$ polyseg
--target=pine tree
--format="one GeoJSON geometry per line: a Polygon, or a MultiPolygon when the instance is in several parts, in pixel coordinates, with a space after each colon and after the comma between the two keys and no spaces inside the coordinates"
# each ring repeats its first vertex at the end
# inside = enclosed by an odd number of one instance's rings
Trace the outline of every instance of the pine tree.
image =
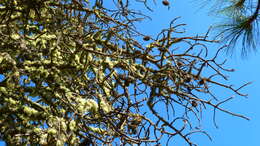
{"type": "Polygon", "coordinates": [[[224,63],[217,61],[218,55],[223,48],[219,49],[213,57],[208,56],[207,43],[216,43],[216,41],[198,36],[176,37],[180,30],[181,24],[177,24],[175,18],[170,24],[169,28],[164,29],[156,36],[149,36],[149,34],[143,34],[135,27],[135,23],[148,17],[139,11],[130,9],[129,4],[141,3],[149,10],[149,4],[145,1],[110,1],[107,6],[103,0],[90,1],[86,0],[0,0],[0,121],[0,138],[10,145],[96,145],[105,144],[109,145],[118,144],[158,144],[164,141],[173,140],[173,136],[179,136],[191,146],[195,143],[189,139],[195,133],[200,133],[208,135],[199,125],[202,118],[200,114],[211,106],[215,111],[220,111],[246,119],[246,117],[231,112],[219,106],[234,98],[223,99],[216,96],[213,87],[222,87],[227,92],[233,92],[240,96],[247,96],[239,92],[242,87],[236,88],[214,78],[218,77],[227,80],[225,73],[234,71],[224,67],[224,63]]]}
{"type": "Polygon", "coordinates": [[[259,0],[255,1],[249,0],[217,0],[213,3],[212,7],[214,11],[213,12],[218,15],[225,19],[220,23],[223,23],[217,26],[218,33],[217,37],[229,45],[228,51],[232,54],[234,49],[238,47],[242,48],[241,52],[243,56],[246,56],[249,52],[257,50],[259,37],[259,27],[258,29],[259,16],[260,2],[259,0]]]}

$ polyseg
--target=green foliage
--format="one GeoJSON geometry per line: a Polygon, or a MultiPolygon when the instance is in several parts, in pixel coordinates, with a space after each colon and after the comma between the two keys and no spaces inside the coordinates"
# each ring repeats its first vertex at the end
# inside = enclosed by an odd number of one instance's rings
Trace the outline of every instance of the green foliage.
{"type": "Polygon", "coordinates": [[[206,133],[201,129],[194,129],[201,119],[199,115],[205,107],[210,107],[237,116],[247,119],[246,117],[228,111],[218,106],[230,99],[219,102],[213,92],[211,86],[219,86],[230,90],[238,95],[245,96],[238,91],[242,88],[235,89],[228,85],[215,81],[213,77],[218,76],[227,79],[222,72],[233,70],[223,68],[223,62],[218,63],[216,59],[220,50],[211,58],[207,57],[207,47],[203,43],[216,41],[208,40],[204,37],[188,37],[176,38],[176,33],[181,25],[175,25],[175,19],[168,29],[164,29],[156,38],[149,37],[146,41],[150,41],[146,46],[136,40],[140,37],[148,36],[137,31],[134,25],[135,21],[141,21],[144,15],[128,9],[128,3],[120,1],[115,3],[117,7],[114,11],[106,7],[102,1],[90,2],[86,0],[1,0],[0,7],[0,74],[4,76],[0,83],[0,137],[10,145],[40,144],[45,145],[65,145],[110,144],[119,141],[123,144],[160,143],[162,137],[180,135],[189,145],[193,144],[188,137],[197,132],[206,133]],[[182,121],[182,128],[177,128],[177,121],[182,121]],[[175,108],[184,112],[174,115],[175,108]],[[170,118],[160,112],[163,108],[170,118]],[[213,72],[204,76],[204,70],[213,72]]]}
{"type": "Polygon", "coordinates": [[[228,53],[234,53],[234,49],[241,46],[242,50],[241,51],[241,55],[246,57],[248,53],[252,51],[256,51],[258,44],[259,34],[259,30],[258,25],[259,17],[260,1],[255,2],[250,0],[216,0],[216,2],[214,5],[213,12],[223,18],[224,16],[224,20],[219,23],[221,24],[217,26],[218,33],[217,38],[223,41],[224,43],[229,45],[228,49],[228,53]]]}

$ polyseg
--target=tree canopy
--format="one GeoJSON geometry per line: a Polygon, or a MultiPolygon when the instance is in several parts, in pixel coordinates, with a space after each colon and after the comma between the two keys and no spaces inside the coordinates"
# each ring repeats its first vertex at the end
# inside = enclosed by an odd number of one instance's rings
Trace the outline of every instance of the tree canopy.
{"type": "MultiPolygon", "coordinates": [[[[205,110],[214,110],[213,121],[216,125],[215,112],[219,111],[246,119],[243,115],[236,114],[221,107],[221,105],[234,98],[233,96],[225,99],[220,97],[214,92],[214,88],[219,87],[226,92],[232,92],[239,96],[247,96],[239,91],[247,84],[236,88],[228,84],[226,73],[235,71],[225,66],[225,61],[219,62],[218,57],[221,52],[226,46],[217,49],[212,57],[209,52],[207,45],[218,41],[208,39],[207,34],[203,36],[196,36],[176,37],[182,31],[183,24],[178,24],[175,18],[171,21],[168,28],[164,28],[157,36],[149,36],[149,34],[142,34],[140,30],[135,27],[135,23],[148,18],[144,13],[130,8],[130,4],[140,3],[150,11],[149,4],[145,1],[133,0],[119,1],[111,1],[109,5],[104,4],[102,0],[91,1],[85,0],[0,0],[0,123],[0,138],[8,144],[13,145],[33,144],[48,145],[87,145],[110,144],[159,144],[174,141],[173,137],[179,136],[189,145],[195,145],[196,142],[191,140],[193,134],[200,133],[210,137],[199,125],[202,118],[201,114],[205,110]]],[[[166,6],[171,5],[167,0],[161,3],[166,6]]]]}

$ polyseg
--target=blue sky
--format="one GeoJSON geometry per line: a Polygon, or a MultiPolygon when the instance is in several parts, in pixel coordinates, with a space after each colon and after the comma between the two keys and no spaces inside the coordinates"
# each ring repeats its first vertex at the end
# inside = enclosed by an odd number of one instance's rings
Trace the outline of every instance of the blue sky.
{"type": "MultiPolygon", "coordinates": [[[[258,116],[260,112],[258,109],[260,101],[258,92],[260,89],[260,70],[259,68],[260,64],[259,60],[260,56],[259,52],[251,53],[246,59],[241,57],[239,52],[231,56],[224,53],[220,55],[220,59],[228,59],[226,67],[234,68],[235,72],[229,74],[229,83],[237,87],[247,82],[254,82],[242,90],[244,93],[248,94],[248,98],[236,96],[235,100],[232,100],[222,106],[236,113],[242,114],[250,118],[250,122],[246,120],[219,112],[217,112],[217,122],[219,129],[215,128],[212,118],[213,110],[211,109],[206,113],[204,114],[204,118],[202,122],[204,128],[208,133],[212,137],[213,141],[208,140],[204,135],[194,135],[192,139],[200,146],[259,146],[260,116],[258,116]]],[[[216,24],[220,19],[209,13],[210,12],[209,8],[205,7],[202,8],[200,4],[203,0],[179,0],[171,1],[171,6],[169,10],[158,1],[156,6],[152,6],[154,12],[148,13],[152,18],[151,22],[148,20],[144,23],[140,23],[139,27],[142,32],[148,35],[155,35],[163,28],[167,28],[172,19],[180,16],[181,18],[176,22],[188,24],[185,28],[187,36],[192,35],[202,35],[206,33],[209,27],[216,24]]],[[[231,93],[221,90],[217,90],[219,96],[228,97],[231,93]]],[[[183,142],[177,138],[174,144],[180,146],[184,146],[183,142]]],[[[216,45],[212,47],[213,51],[221,45],[216,45]]],[[[239,46],[235,49],[239,50],[239,46]]]]}
{"type": "MultiPolygon", "coordinates": [[[[260,119],[258,105],[260,102],[258,91],[260,91],[260,77],[259,79],[260,71],[259,67],[260,65],[260,53],[251,53],[247,59],[241,59],[239,53],[234,57],[230,57],[223,54],[223,58],[228,58],[228,62],[226,66],[234,68],[236,72],[229,74],[231,83],[237,87],[248,81],[253,81],[253,83],[244,89],[243,92],[249,94],[248,98],[238,97],[234,100],[224,105],[224,107],[234,112],[243,114],[250,118],[250,121],[235,117],[219,112],[217,114],[217,123],[219,127],[218,129],[215,128],[211,117],[204,116],[203,125],[213,139],[213,141],[209,141],[205,136],[197,135],[193,137],[193,140],[201,146],[260,146],[259,138],[260,124],[260,119]]],[[[143,32],[147,34],[155,34],[159,32],[161,28],[166,28],[171,20],[176,17],[181,16],[178,22],[187,24],[186,28],[187,34],[197,35],[198,34],[203,34],[207,31],[209,26],[215,23],[218,20],[213,16],[208,15],[209,10],[206,8],[199,9],[199,3],[189,0],[176,0],[171,2],[171,7],[169,10],[161,4],[161,1],[157,1],[157,6],[153,5],[154,12],[148,14],[154,19],[151,21],[147,21],[143,24],[138,24],[146,27],[140,27],[143,32]]],[[[218,90],[220,96],[226,96],[227,93],[218,90]]],[[[213,114],[210,110],[206,115],[213,114]]],[[[175,142],[179,145],[182,145],[182,143],[175,142]]],[[[1,141],[0,146],[4,145],[1,141]]]]}
{"type": "MultiPolygon", "coordinates": [[[[193,137],[193,140],[201,146],[259,146],[260,144],[259,140],[260,120],[258,105],[260,102],[258,91],[260,90],[260,70],[259,68],[260,64],[259,57],[260,59],[260,54],[256,52],[249,55],[247,59],[242,59],[239,53],[231,57],[223,53],[221,57],[229,59],[226,66],[236,69],[235,73],[229,73],[230,80],[229,82],[237,87],[252,80],[254,82],[243,90],[243,92],[249,94],[247,99],[243,97],[236,97],[236,99],[224,105],[224,107],[234,112],[245,115],[251,119],[250,121],[235,117],[219,112],[217,114],[217,123],[219,127],[218,129],[215,128],[212,121],[212,117],[206,117],[213,113],[209,110],[209,114],[205,114],[203,122],[203,126],[208,132],[213,139],[213,141],[209,141],[205,136],[197,135],[193,137]]],[[[178,22],[187,24],[186,29],[187,34],[200,35],[205,33],[211,25],[216,23],[219,19],[209,14],[209,9],[205,8],[200,9],[199,3],[202,0],[197,0],[196,2],[189,0],[177,0],[175,1],[171,1],[171,6],[170,10],[166,9],[158,0],[156,6],[154,6],[154,11],[151,15],[153,19],[152,21],[147,21],[146,27],[142,27],[143,32],[150,34],[154,34],[159,32],[160,28],[166,28],[171,20],[176,17],[181,16],[178,22]]],[[[227,96],[226,91],[218,91],[220,96],[227,96]]],[[[182,145],[182,143],[175,142],[179,145],[182,145]]],[[[218,44],[215,48],[219,46],[218,44]]]]}

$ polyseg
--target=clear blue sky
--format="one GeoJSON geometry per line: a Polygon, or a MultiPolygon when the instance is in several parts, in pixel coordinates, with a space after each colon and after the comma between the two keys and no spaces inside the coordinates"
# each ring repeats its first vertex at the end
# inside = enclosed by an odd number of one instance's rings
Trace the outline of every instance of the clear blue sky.
{"type": "MultiPolygon", "coordinates": [[[[259,146],[260,144],[259,140],[260,122],[260,109],[259,111],[260,98],[258,92],[260,89],[260,53],[251,53],[247,59],[241,59],[238,52],[235,57],[230,57],[223,53],[223,59],[228,57],[228,62],[226,66],[233,68],[237,71],[228,75],[230,80],[229,82],[237,87],[242,84],[253,80],[253,83],[244,89],[243,92],[249,94],[248,98],[238,97],[234,100],[228,103],[226,103],[224,107],[234,112],[245,115],[252,120],[248,121],[219,112],[217,114],[217,123],[219,127],[217,130],[213,125],[211,111],[205,115],[211,117],[203,117],[205,118],[202,123],[204,128],[205,128],[213,139],[213,141],[208,140],[205,136],[197,135],[193,137],[194,141],[201,146],[259,146]]],[[[143,31],[148,34],[154,34],[160,30],[161,27],[166,28],[171,20],[176,17],[181,16],[178,22],[187,24],[186,28],[187,34],[191,34],[195,35],[199,34],[203,34],[208,31],[209,26],[219,21],[213,16],[208,15],[209,9],[205,8],[200,9],[199,1],[200,2],[204,0],[196,0],[196,2],[189,0],[179,0],[171,1],[171,6],[170,11],[166,8],[157,0],[157,6],[154,6],[154,11],[151,15],[153,19],[152,21],[147,21],[145,27],[141,27],[143,31]]],[[[223,91],[218,91],[220,96],[226,97],[227,93],[223,91]]],[[[216,49],[219,46],[215,46],[216,49]]],[[[181,144],[176,143],[181,146],[181,144]]]]}
{"type": "MultiPolygon", "coordinates": [[[[229,74],[231,83],[237,87],[248,81],[253,81],[253,84],[250,85],[243,90],[244,92],[249,94],[248,99],[242,97],[238,97],[234,100],[226,104],[225,103],[225,108],[230,109],[231,111],[245,115],[252,120],[248,121],[219,112],[217,114],[217,121],[219,128],[215,128],[212,121],[212,117],[203,117],[205,118],[202,122],[203,126],[213,138],[212,142],[204,136],[198,135],[194,136],[193,140],[201,146],[259,146],[260,144],[259,140],[260,122],[260,112],[258,104],[260,104],[260,98],[258,92],[260,89],[260,53],[253,53],[246,59],[239,58],[239,54],[235,57],[228,57],[223,54],[223,58],[228,58],[229,60],[227,66],[234,68],[236,72],[229,74]]],[[[141,27],[143,32],[150,34],[154,34],[159,32],[161,28],[166,28],[171,20],[177,16],[181,16],[178,22],[187,24],[186,28],[187,34],[193,34],[193,35],[205,33],[210,25],[216,22],[215,16],[208,16],[208,8],[199,9],[200,5],[198,3],[191,0],[178,0],[172,1],[170,0],[171,4],[170,10],[161,5],[161,1],[157,1],[157,5],[153,7],[155,11],[149,14],[152,16],[153,21],[146,21],[145,24],[139,24],[146,27],[141,27]]],[[[219,91],[221,96],[226,96],[227,93],[219,91]]],[[[211,116],[212,112],[208,112],[211,114],[204,114],[211,116]]],[[[0,146],[4,145],[1,141],[0,146]]],[[[183,145],[177,142],[179,146],[183,145]]],[[[202,0],[195,0],[200,1],[202,0]]]]}

